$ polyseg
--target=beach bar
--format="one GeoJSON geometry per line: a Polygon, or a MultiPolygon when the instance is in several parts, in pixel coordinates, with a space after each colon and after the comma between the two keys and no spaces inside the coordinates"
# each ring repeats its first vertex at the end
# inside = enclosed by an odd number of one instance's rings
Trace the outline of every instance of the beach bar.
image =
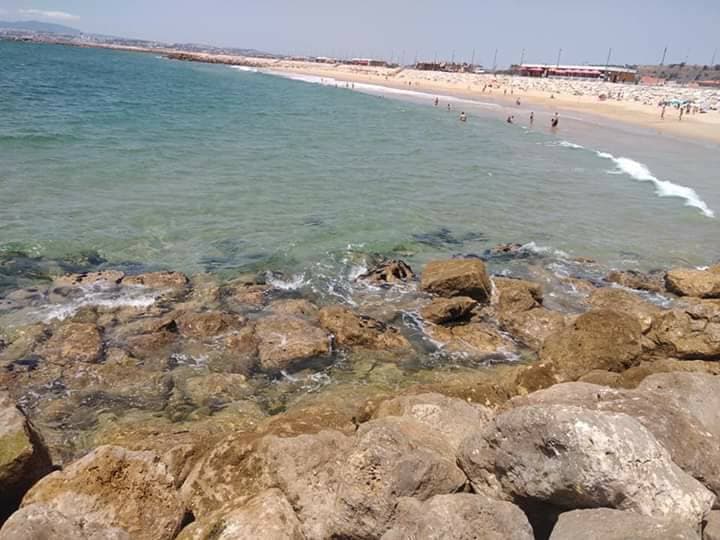
{"type": "Polygon", "coordinates": [[[612,82],[635,82],[637,75],[637,70],[627,68],[611,66],[573,65],[535,64],[521,64],[512,66],[512,70],[514,74],[531,77],[559,77],[593,79],[603,79],[612,82]]]}

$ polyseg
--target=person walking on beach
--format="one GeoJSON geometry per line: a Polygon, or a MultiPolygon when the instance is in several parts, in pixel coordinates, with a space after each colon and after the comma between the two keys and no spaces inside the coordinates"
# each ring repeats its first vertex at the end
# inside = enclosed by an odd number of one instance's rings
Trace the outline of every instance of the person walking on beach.
{"type": "Polygon", "coordinates": [[[465,112],[461,112],[459,119],[462,122],[466,122],[467,118],[465,112]]]}
{"type": "Polygon", "coordinates": [[[661,119],[664,120],[665,113],[666,111],[666,106],[668,106],[664,103],[663,102],[661,113],[661,119]]]}
{"type": "Polygon", "coordinates": [[[679,115],[679,121],[681,121],[683,117],[684,111],[684,107],[681,106],[680,108],[679,115]]]}

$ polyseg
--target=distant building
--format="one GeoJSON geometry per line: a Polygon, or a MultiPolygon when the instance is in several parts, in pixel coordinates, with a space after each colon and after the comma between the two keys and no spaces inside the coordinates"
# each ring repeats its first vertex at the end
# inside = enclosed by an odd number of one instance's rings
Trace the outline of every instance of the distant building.
{"type": "Polygon", "coordinates": [[[435,62],[434,62],[419,62],[415,64],[414,68],[418,70],[425,71],[456,72],[485,73],[481,66],[477,66],[466,63],[435,62]]]}
{"type": "Polygon", "coordinates": [[[536,77],[561,77],[595,79],[603,79],[612,82],[635,82],[637,75],[637,70],[611,66],[571,65],[537,64],[523,64],[511,66],[512,72],[521,76],[536,77]]]}
{"type": "Polygon", "coordinates": [[[355,65],[363,66],[382,67],[387,67],[389,63],[383,60],[364,58],[354,58],[349,61],[350,64],[355,65]]]}
{"type": "Polygon", "coordinates": [[[720,88],[720,80],[703,80],[699,81],[696,81],[697,86],[701,87],[720,88]]]}

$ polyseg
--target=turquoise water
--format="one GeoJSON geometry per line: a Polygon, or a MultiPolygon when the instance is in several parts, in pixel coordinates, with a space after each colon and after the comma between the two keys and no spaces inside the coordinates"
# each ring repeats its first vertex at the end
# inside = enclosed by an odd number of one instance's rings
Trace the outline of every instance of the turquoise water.
{"type": "Polygon", "coordinates": [[[36,266],[16,265],[18,255],[35,260],[88,260],[93,265],[223,272],[259,268],[295,273],[332,272],[369,253],[404,257],[415,265],[435,256],[479,254],[497,242],[518,242],[597,259],[606,267],[650,268],[672,264],[707,264],[719,256],[716,242],[720,204],[718,149],[564,118],[559,133],[506,125],[503,110],[459,104],[471,113],[468,124],[458,123],[456,115],[418,98],[398,99],[218,66],[176,62],[150,55],[56,46],[0,42],[0,241],[6,285],[36,266]]]}

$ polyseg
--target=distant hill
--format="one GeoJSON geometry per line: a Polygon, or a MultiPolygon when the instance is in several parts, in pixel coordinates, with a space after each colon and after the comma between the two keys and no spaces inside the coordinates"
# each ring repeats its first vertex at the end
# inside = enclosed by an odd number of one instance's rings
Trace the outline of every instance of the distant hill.
{"type": "Polygon", "coordinates": [[[77,36],[83,34],[80,30],[62,25],[37,21],[0,21],[0,30],[8,30],[25,31],[41,33],[47,33],[69,35],[77,36]]]}
{"type": "Polygon", "coordinates": [[[690,65],[683,63],[678,64],[656,65],[641,65],[637,67],[640,76],[648,76],[665,79],[671,81],[675,81],[679,83],[686,83],[694,81],[720,80],[720,64],[716,65],[690,65]]]}

